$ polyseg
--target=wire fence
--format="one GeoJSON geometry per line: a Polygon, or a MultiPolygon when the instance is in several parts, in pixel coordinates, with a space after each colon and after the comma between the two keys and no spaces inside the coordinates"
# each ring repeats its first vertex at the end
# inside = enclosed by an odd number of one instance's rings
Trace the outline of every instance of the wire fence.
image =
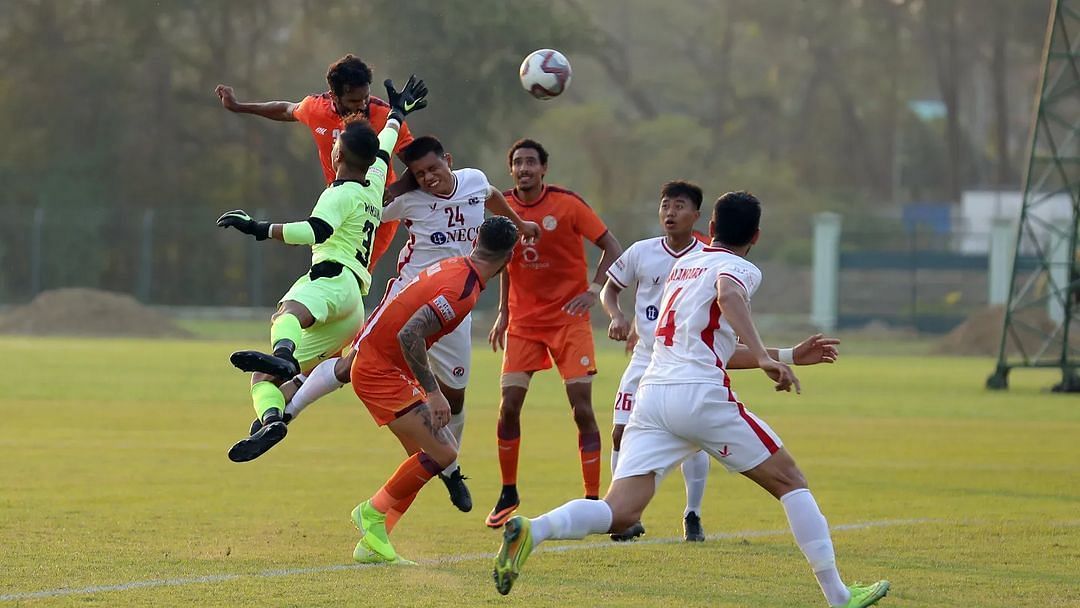
{"type": "MultiPolygon", "coordinates": [[[[269,307],[310,264],[306,251],[276,243],[260,243],[242,234],[216,228],[213,214],[186,208],[140,210],[134,213],[115,210],[89,209],[62,211],[43,207],[12,206],[0,208],[6,221],[0,227],[0,305],[23,304],[42,291],[65,287],[86,287],[131,294],[144,304],[168,306],[231,307],[269,307]]],[[[840,241],[839,327],[848,328],[878,323],[930,332],[945,332],[988,304],[988,233],[921,231],[890,225],[845,229],[840,241]]],[[[754,302],[755,313],[797,316],[808,314],[813,280],[808,250],[805,255],[786,254],[770,260],[754,260],[765,269],[765,283],[754,302]]],[[[395,268],[392,261],[405,237],[402,229],[383,263],[376,270],[372,291],[377,296],[395,268]]],[[[809,243],[810,228],[806,234],[790,235],[793,240],[809,243]]],[[[480,308],[493,306],[494,296],[488,293],[480,308]]]]}

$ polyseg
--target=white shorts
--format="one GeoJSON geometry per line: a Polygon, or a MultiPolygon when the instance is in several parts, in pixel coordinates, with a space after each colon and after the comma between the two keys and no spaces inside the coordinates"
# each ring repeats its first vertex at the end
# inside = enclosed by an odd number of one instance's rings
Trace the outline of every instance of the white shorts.
{"type": "Polygon", "coordinates": [[[781,441],[769,426],[739,404],[731,391],[719,384],[693,384],[665,385],[647,384],[638,388],[636,403],[622,439],[619,459],[612,479],[656,473],[658,481],[685,459],[703,449],[732,472],[744,472],[757,466],[782,447],[781,441]]]}
{"type": "Polygon", "coordinates": [[[640,353],[636,348],[630,362],[623,374],[614,403],[613,425],[626,425],[630,417],[639,383],[650,361],[650,353],[640,353]]]}
{"type": "MultiPolygon", "coordinates": [[[[432,371],[438,379],[447,387],[457,389],[462,389],[466,388],[470,373],[471,364],[471,311],[455,330],[441,338],[428,349],[428,356],[432,371]]],[[[388,294],[385,298],[393,297],[408,283],[400,278],[396,278],[390,282],[387,290],[388,294]]]]}

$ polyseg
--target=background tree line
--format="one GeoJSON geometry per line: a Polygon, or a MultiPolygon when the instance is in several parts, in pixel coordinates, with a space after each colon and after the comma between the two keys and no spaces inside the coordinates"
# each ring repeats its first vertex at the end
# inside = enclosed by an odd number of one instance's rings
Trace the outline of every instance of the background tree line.
{"type": "MultiPolygon", "coordinates": [[[[540,139],[552,152],[549,180],[577,190],[602,213],[625,242],[654,233],[654,201],[660,182],[679,177],[700,182],[710,197],[733,187],[754,190],[766,201],[768,230],[789,238],[773,240],[761,255],[796,255],[805,249],[807,215],[826,208],[871,218],[887,207],[918,200],[956,201],[964,188],[1019,189],[1048,0],[684,0],[672,3],[637,0],[448,0],[436,3],[381,0],[17,0],[0,4],[0,205],[8,219],[0,235],[0,297],[18,298],[25,290],[34,209],[46,210],[41,249],[64,253],[46,258],[48,285],[133,285],[139,272],[139,222],[149,208],[155,210],[152,271],[174,279],[155,288],[155,302],[249,304],[251,289],[221,290],[221,282],[242,285],[251,263],[226,263],[223,277],[211,272],[245,245],[214,232],[213,220],[221,210],[241,207],[291,219],[306,213],[322,187],[318,162],[306,127],[226,113],[212,92],[218,82],[232,84],[241,99],[298,99],[325,89],[324,70],[333,59],[352,51],[373,65],[377,82],[417,72],[430,84],[432,105],[412,122],[414,133],[435,133],[446,143],[459,166],[480,166],[499,185],[509,187],[504,155],[509,143],[524,135],[540,139]],[[539,103],[518,86],[516,68],[527,51],[555,47],[572,59],[575,81],[563,98],[539,103]]],[[[302,256],[286,253],[268,260],[289,279],[305,265],[302,256]]]]}

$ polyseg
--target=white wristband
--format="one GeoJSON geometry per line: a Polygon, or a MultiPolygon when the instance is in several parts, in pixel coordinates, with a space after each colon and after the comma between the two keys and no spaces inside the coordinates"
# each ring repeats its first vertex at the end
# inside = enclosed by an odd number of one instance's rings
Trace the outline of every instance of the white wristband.
{"type": "Polygon", "coordinates": [[[778,349],[778,360],[783,363],[787,364],[792,365],[794,364],[793,353],[793,348],[784,348],[782,349],[778,349]]]}
{"type": "Polygon", "coordinates": [[[595,295],[599,295],[602,289],[602,285],[598,283],[594,282],[589,285],[589,286],[587,291],[595,295]]]}

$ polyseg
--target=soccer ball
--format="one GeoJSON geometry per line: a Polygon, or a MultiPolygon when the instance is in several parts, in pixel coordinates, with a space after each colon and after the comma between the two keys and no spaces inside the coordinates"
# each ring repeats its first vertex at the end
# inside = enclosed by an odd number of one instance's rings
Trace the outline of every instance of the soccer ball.
{"type": "Polygon", "coordinates": [[[537,99],[550,99],[563,93],[570,83],[572,74],[571,66],[563,54],[557,51],[549,49],[542,49],[530,53],[521,64],[519,72],[521,83],[524,89],[537,99]]]}

